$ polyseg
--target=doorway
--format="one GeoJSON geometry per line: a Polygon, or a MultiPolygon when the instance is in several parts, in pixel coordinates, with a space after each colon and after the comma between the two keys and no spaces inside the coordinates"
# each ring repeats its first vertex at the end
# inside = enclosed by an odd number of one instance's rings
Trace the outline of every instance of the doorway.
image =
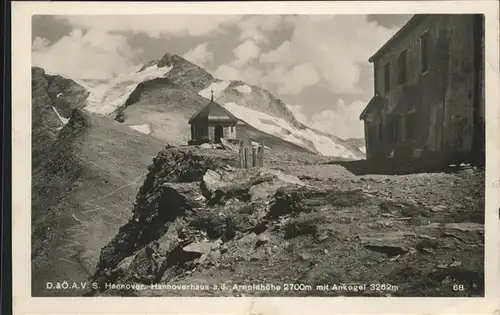
{"type": "Polygon", "coordinates": [[[223,138],[223,127],[220,125],[219,125],[215,127],[214,134],[214,140],[216,143],[220,143],[220,139],[223,138]]]}

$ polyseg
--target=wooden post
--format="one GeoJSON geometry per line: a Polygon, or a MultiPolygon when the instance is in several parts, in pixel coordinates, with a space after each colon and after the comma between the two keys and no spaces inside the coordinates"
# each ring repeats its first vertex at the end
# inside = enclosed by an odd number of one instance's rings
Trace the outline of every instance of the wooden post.
{"type": "Polygon", "coordinates": [[[251,164],[251,159],[249,151],[249,149],[246,145],[244,148],[244,152],[245,168],[248,169],[249,169],[251,164]]]}
{"type": "Polygon", "coordinates": [[[258,152],[258,165],[259,167],[263,167],[264,165],[264,144],[262,141],[259,145],[258,152]]]}
{"type": "Polygon", "coordinates": [[[252,145],[252,167],[258,167],[259,165],[257,153],[257,148],[252,145]]]}
{"type": "Polygon", "coordinates": [[[243,141],[240,141],[239,144],[239,164],[240,168],[244,168],[245,166],[244,158],[243,141]]]}

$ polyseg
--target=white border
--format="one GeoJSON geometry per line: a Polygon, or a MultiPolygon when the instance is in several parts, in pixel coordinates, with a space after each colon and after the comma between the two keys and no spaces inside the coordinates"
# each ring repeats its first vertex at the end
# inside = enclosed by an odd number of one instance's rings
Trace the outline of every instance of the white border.
{"type": "Polygon", "coordinates": [[[500,223],[498,216],[500,187],[494,184],[499,177],[500,142],[498,138],[500,113],[499,108],[499,10],[498,1],[417,1],[287,2],[221,2],[177,3],[127,2],[118,3],[50,2],[12,2],[12,64],[13,176],[13,298],[14,314],[213,314],[340,314],[421,314],[490,314],[499,312],[500,283],[499,238],[498,230],[500,223]],[[389,14],[442,13],[485,13],[486,69],[486,118],[487,152],[485,248],[486,258],[486,297],[474,299],[450,298],[128,298],[124,297],[94,298],[31,298],[30,227],[31,139],[31,92],[31,15],[36,14],[86,14],[90,15],[147,14],[389,14]]]}

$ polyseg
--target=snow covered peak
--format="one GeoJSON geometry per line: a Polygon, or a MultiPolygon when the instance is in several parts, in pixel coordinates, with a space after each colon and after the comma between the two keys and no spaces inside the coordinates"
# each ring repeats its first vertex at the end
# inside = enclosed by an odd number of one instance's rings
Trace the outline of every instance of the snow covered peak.
{"type": "Polygon", "coordinates": [[[282,139],[288,142],[293,143],[309,150],[313,150],[325,156],[332,156],[350,159],[357,159],[356,155],[346,147],[327,136],[319,134],[309,128],[297,128],[284,119],[275,117],[262,112],[247,108],[234,103],[229,102],[222,105],[239,119],[253,127],[266,133],[282,139]]]}
{"type": "Polygon", "coordinates": [[[245,84],[243,84],[238,86],[237,85],[236,90],[239,91],[240,93],[244,93],[247,94],[252,92],[252,88],[249,86],[245,84]]]}
{"type": "Polygon", "coordinates": [[[130,95],[140,83],[157,78],[164,77],[168,72],[172,70],[172,67],[163,67],[161,68],[156,65],[150,65],[150,66],[138,72],[127,75],[123,75],[115,78],[106,83],[98,84],[94,86],[86,86],[90,93],[87,99],[87,105],[85,108],[87,111],[106,115],[113,113],[115,110],[124,105],[130,95]]]}
{"type": "MultiPolygon", "coordinates": [[[[153,103],[165,98],[167,94],[175,90],[175,99],[178,104],[173,105],[179,110],[178,115],[189,117],[192,113],[188,114],[188,110],[196,110],[195,106],[202,106],[199,98],[193,97],[197,94],[207,100],[211,99],[213,93],[213,100],[224,106],[239,119],[251,126],[263,132],[322,155],[357,159],[362,153],[358,150],[352,150],[350,145],[335,137],[307,127],[298,121],[293,114],[282,101],[266,90],[237,80],[222,80],[215,78],[205,70],[177,55],[167,53],[159,59],[151,61],[130,74],[122,75],[105,82],[94,82],[82,81],[78,82],[89,91],[85,111],[106,115],[113,114],[126,106],[134,106],[126,102],[141,83],[159,78],[167,78],[173,90],[158,91],[152,99],[153,103]],[[192,101],[184,107],[182,103],[184,99],[192,101]]],[[[151,117],[143,116],[134,118],[131,128],[145,134],[158,133],[158,130],[173,128],[173,123],[168,120],[163,120],[153,126],[160,126],[152,131],[151,117]]],[[[160,109],[160,113],[170,115],[171,108],[165,106],[160,109]]],[[[185,127],[189,131],[187,119],[183,128],[183,121],[174,127],[180,130],[185,127]]],[[[146,101],[143,105],[147,107],[159,104],[150,104],[146,101]]],[[[188,137],[188,132],[182,131],[183,135],[188,137]]],[[[149,89],[156,89],[154,83],[149,89]]],[[[135,113],[136,116],[143,114],[135,113]]]]}
{"type": "Polygon", "coordinates": [[[213,92],[214,100],[218,100],[217,99],[225,90],[230,84],[230,82],[228,81],[218,81],[210,84],[207,88],[200,91],[199,94],[201,96],[208,99],[211,99],[212,92],[213,92]]]}
{"type": "Polygon", "coordinates": [[[169,53],[166,53],[162,58],[158,60],[157,65],[159,67],[172,67],[180,64],[184,64],[188,63],[191,64],[190,62],[178,55],[169,53]]]}

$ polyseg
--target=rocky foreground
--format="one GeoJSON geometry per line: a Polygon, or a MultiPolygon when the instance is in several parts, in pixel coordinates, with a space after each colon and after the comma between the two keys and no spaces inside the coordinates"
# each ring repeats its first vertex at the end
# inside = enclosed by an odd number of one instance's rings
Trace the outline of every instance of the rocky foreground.
{"type": "Polygon", "coordinates": [[[165,149],[155,158],[134,205],[132,218],[103,250],[93,280],[99,284],[100,290],[90,291],[86,295],[179,296],[481,296],[484,292],[484,171],[476,168],[459,169],[449,173],[426,173],[406,175],[384,175],[352,174],[347,163],[330,163],[324,158],[309,154],[269,152],[263,169],[238,169],[235,151],[215,148],[182,147],[165,149]]]}

